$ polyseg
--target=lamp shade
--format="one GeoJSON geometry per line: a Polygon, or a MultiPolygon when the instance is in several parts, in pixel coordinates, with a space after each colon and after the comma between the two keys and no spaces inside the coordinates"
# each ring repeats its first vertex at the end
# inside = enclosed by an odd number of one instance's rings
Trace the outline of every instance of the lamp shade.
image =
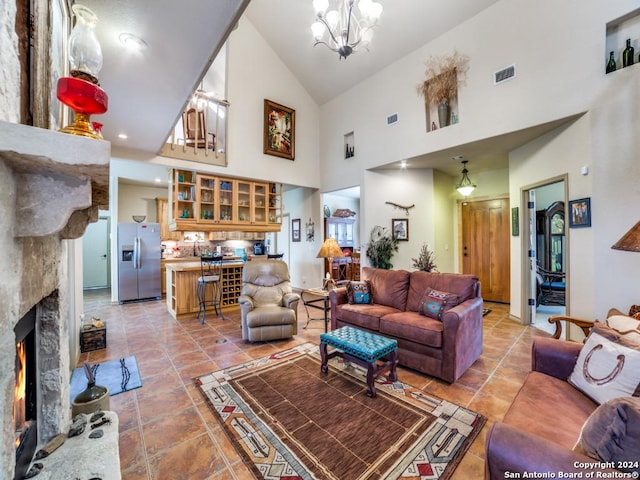
{"type": "Polygon", "coordinates": [[[621,238],[610,248],[618,250],[637,252],[640,252],[640,222],[638,222],[621,238]]]}
{"type": "Polygon", "coordinates": [[[337,242],[334,238],[326,238],[320,250],[317,255],[317,258],[339,258],[344,256],[342,251],[337,242]]]}

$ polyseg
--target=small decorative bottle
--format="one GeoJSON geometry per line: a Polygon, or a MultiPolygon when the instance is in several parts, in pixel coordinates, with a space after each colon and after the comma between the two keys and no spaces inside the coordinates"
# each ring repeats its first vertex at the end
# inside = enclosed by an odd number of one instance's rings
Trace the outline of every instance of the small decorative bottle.
{"type": "Polygon", "coordinates": [[[607,74],[612,72],[616,70],[616,62],[614,58],[614,52],[612,51],[611,50],[610,55],[608,62],[606,66],[606,72],[607,74]]]}
{"type": "Polygon", "coordinates": [[[624,51],[623,52],[623,67],[626,67],[634,64],[634,49],[631,45],[631,39],[627,39],[626,42],[626,47],[624,51]]]}

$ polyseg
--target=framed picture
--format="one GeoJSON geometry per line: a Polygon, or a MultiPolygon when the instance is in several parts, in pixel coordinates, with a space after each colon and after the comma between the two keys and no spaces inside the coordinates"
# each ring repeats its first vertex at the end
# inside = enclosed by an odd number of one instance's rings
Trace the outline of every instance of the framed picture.
{"type": "Polygon", "coordinates": [[[68,76],[69,69],[68,60],[67,43],[71,28],[69,0],[35,0],[33,5],[34,11],[34,26],[33,63],[31,77],[33,88],[30,102],[33,115],[33,125],[41,128],[57,130],[64,126],[68,119],[69,111],[57,98],[57,82],[60,77],[68,76]]]}
{"type": "Polygon", "coordinates": [[[519,236],[519,207],[512,207],[511,210],[511,218],[512,236],[519,236]]]}
{"type": "Polygon", "coordinates": [[[293,219],[292,222],[292,226],[291,230],[292,234],[292,242],[300,242],[301,240],[301,220],[299,219],[293,219]]]}
{"type": "Polygon", "coordinates": [[[265,99],[264,102],[264,120],[263,153],[284,158],[294,161],[295,155],[295,110],[265,99]]]}
{"type": "Polygon", "coordinates": [[[581,199],[569,201],[569,228],[590,227],[591,225],[590,198],[583,198],[581,199]]]}
{"type": "Polygon", "coordinates": [[[400,241],[409,241],[409,236],[408,219],[392,219],[392,231],[394,236],[400,241]]]}

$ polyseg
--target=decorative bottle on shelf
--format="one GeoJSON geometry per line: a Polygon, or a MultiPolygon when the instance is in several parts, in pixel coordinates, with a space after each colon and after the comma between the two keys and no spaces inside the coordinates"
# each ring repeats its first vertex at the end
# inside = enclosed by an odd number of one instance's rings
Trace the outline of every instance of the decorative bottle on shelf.
{"type": "Polygon", "coordinates": [[[634,49],[631,45],[631,39],[627,39],[626,42],[626,47],[624,51],[623,52],[623,67],[626,67],[634,64],[634,49]]]}
{"type": "Polygon", "coordinates": [[[609,59],[606,68],[606,72],[607,74],[612,72],[616,70],[616,62],[614,58],[614,52],[612,51],[611,50],[609,59]]]}

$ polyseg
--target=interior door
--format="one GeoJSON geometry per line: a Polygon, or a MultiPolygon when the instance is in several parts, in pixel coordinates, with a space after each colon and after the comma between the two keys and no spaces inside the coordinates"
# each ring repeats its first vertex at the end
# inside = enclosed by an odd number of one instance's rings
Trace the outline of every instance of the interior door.
{"type": "Polygon", "coordinates": [[[508,198],[502,198],[480,201],[466,201],[462,203],[461,216],[462,250],[462,273],[476,275],[480,279],[483,298],[488,301],[506,303],[510,302],[510,221],[509,202],[508,198]]]}
{"type": "Polygon", "coordinates": [[[108,269],[109,265],[108,230],[108,217],[100,217],[97,222],[91,223],[88,225],[82,240],[83,248],[83,288],[104,288],[109,287],[109,282],[108,269]]]}

